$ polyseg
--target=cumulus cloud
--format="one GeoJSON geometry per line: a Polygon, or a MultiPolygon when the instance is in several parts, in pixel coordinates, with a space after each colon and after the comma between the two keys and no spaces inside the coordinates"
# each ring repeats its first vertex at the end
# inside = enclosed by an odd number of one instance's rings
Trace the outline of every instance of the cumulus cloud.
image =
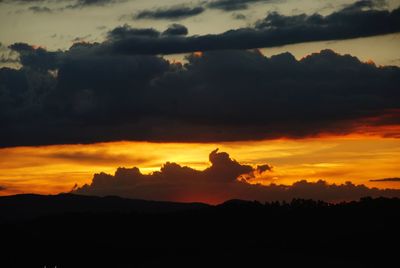
{"type": "MultiPolygon", "coordinates": [[[[23,68],[19,70],[0,68],[0,90],[2,95],[0,109],[0,146],[76,143],[123,140],[168,141],[194,141],[201,142],[263,139],[285,137],[299,138],[318,135],[322,133],[347,134],[365,127],[393,126],[399,124],[400,103],[399,99],[400,71],[399,67],[378,67],[372,64],[364,63],[349,55],[340,55],[330,50],[324,50],[297,61],[289,52],[267,58],[257,51],[234,50],[224,51],[212,51],[189,55],[184,65],[171,63],[161,57],[149,55],[127,55],[108,53],[98,53],[98,44],[76,43],[66,52],[50,52],[24,44],[15,44],[10,47],[19,52],[23,68]]],[[[122,29],[113,33],[115,39],[130,35],[151,35],[153,30],[129,31],[122,29]]]]}
{"type": "Polygon", "coordinates": [[[248,165],[243,165],[230,158],[227,153],[216,150],[209,155],[211,166],[201,171],[173,163],[168,162],[158,171],[148,175],[142,174],[138,168],[118,168],[113,176],[105,173],[95,174],[91,183],[74,189],[73,193],[92,195],[115,195],[132,198],[174,201],[196,201],[218,203],[231,199],[240,199],[266,201],[284,200],[288,201],[294,198],[302,198],[334,202],[354,200],[367,196],[376,197],[380,196],[391,197],[400,197],[400,190],[380,190],[376,188],[369,188],[363,185],[355,185],[349,182],[340,185],[328,184],[324,181],[308,182],[304,180],[297,182],[290,186],[272,184],[267,186],[250,184],[246,181],[237,179],[242,175],[254,173],[258,171],[270,172],[270,165],[265,165],[254,168],[248,165]]]}

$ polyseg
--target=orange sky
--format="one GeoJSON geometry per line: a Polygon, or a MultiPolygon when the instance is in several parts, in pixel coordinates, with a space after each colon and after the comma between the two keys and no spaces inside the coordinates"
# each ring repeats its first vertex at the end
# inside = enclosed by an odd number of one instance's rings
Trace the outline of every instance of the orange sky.
{"type": "Polygon", "coordinates": [[[273,171],[255,181],[265,184],[273,182],[279,184],[290,184],[301,179],[312,181],[323,179],[331,183],[340,183],[348,181],[358,184],[364,184],[381,188],[400,188],[400,182],[368,182],[372,179],[400,177],[400,139],[351,135],[353,136],[314,138],[295,140],[280,139],[276,140],[246,142],[214,143],[159,143],[137,142],[120,142],[102,143],[87,145],[60,145],[36,147],[20,147],[0,149],[0,185],[6,188],[0,195],[31,192],[45,194],[52,194],[71,190],[75,183],[82,185],[90,182],[94,173],[103,172],[113,174],[116,168],[138,166],[144,174],[159,170],[162,164],[168,161],[192,167],[196,169],[204,169],[209,165],[208,160],[209,153],[216,148],[229,153],[232,157],[241,163],[254,165],[268,163],[274,167],[273,171]]]}

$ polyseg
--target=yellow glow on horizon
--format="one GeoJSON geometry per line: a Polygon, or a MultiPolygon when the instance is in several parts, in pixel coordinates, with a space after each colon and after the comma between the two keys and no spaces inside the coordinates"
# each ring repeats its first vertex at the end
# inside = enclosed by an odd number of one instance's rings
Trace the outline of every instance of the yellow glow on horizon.
{"type": "Polygon", "coordinates": [[[271,184],[291,184],[302,179],[313,181],[323,179],[331,183],[342,183],[346,181],[350,181],[356,184],[365,184],[370,187],[387,188],[400,188],[400,183],[392,182],[369,182],[370,179],[376,179],[400,176],[400,139],[371,136],[350,135],[341,137],[325,137],[294,140],[287,139],[217,143],[166,143],[132,142],[127,141],[81,145],[62,145],[31,147],[19,147],[0,149],[1,156],[0,161],[0,185],[7,189],[0,191],[0,195],[34,192],[33,193],[49,194],[70,191],[75,184],[82,185],[91,181],[94,173],[105,172],[113,175],[117,167],[139,167],[142,173],[150,173],[160,169],[165,162],[173,162],[200,170],[209,166],[208,156],[211,151],[217,148],[230,154],[231,157],[241,163],[253,165],[268,164],[273,166],[273,172],[264,172],[251,183],[271,184]]]}

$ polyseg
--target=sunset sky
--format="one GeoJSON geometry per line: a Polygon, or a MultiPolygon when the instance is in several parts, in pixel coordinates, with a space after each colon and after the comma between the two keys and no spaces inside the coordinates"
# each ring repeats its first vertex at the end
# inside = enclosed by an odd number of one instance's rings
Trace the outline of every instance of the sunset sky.
{"type": "Polygon", "coordinates": [[[311,0],[215,0],[211,1],[153,0],[0,0],[0,195],[27,193],[52,194],[72,191],[76,193],[178,201],[199,201],[216,203],[228,198],[258,199],[265,200],[304,196],[335,201],[354,199],[364,194],[400,196],[400,0],[327,1],[311,0]]]}

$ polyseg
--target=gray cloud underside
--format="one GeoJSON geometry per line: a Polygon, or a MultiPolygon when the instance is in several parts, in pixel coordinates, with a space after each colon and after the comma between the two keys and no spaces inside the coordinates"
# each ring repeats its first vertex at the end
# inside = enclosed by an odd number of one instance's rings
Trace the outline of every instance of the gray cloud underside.
{"type": "Polygon", "coordinates": [[[324,181],[313,182],[301,181],[295,183],[291,186],[273,184],[268,186],[250,184],[244,180],[235,179],[245,173],[253,173],[255,169],[246,165],[242,165],[236,161],[231,159],[227,153],[220,153],[214,150],[210,155],[211,166],[203,171],[196,170],[173,163],[166,163],[160,171],[147,175],[142,174],[138,168],[119,168],[113,176],[103,173],[95,174],[91,183],[74,190],[74,193],[100,196],[115,195],[132,198],[155,200],[212,202],[217,203],[236,198],[250,200],[269,201],[284,200],[289,201],[295,198],[302,198],[335,202],[357,200],[365,196],[378,197],[400,197],[400,190],[391,189],[381,190],[374,188],[369,188],[363,185],[355,185],[349,182],[345,184],[335,185],[328,184],[324,181]]]}

